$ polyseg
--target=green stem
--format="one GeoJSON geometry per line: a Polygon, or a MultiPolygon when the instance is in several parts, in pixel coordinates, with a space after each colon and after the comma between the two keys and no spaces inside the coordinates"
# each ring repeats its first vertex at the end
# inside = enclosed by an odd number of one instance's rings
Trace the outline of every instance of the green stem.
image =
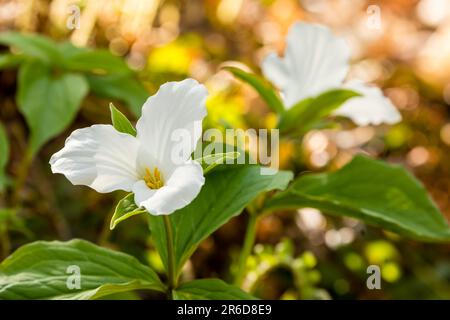
{"type": "Polygon", "coordinates": [[[252,251],[255,242],[256,234],[257,218],[258,218],[257,214],[253,213],[249,213],[249,219],[247,227],[243,247],[239,259],[238,264],[238,268],[236,274],[234,283],[238,286],[242,286],[242,283],[245,275],[247,262],[248,258],[252,251]]]}
{"type": "Polygon", "coordinates": [[[0,228],[0,237],[2,248],[1,254],[0,257],[0,261],[1,261],[6,258],[9,254],[11,250],[11,244],[7,227],[6,223],[3,227],[4,228],[0,228]]]}
{"type": "Polygon", "coordinates": [[[33,155],[32,151],[30,147],[28,147],[20,164],[18,170],[16,180],[16,184],[13,192],[12,199],[12,206],[19,206],[20,202],[20,197],[21,197],[20,193],[24,187],[25,185],[28,174],[29,168],[31,164],[33,159],[33,155]]]}
{"type": "Polygon", "coordinates": [[[166,234],[167,245],[168,255],[168,290],[167,294],[169,298],[172,298],[172,289],[176,288],[177,282],[175,268],[175,255],[173,241],[173,232],[171,223],[170,219],[168,215],[163,216],[165,226],[166,234]]]}

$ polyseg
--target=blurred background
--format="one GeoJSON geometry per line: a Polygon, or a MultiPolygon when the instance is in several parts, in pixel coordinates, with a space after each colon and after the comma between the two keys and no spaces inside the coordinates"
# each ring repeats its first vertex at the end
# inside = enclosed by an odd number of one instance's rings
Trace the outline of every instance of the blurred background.
{"type": "MultiPolygon", "coordinates": [[[[403,122],[394,126],[358,127],[349,122],[340,122],[339,128],[309,132],[304,138],[284,140],[281,146],[281,166],[295,172],[332,170],[342,166],[356,153],[365,153],[405,166],[422,181],[446,217],[450,215],[450,0],[404,0],[376,1],[354,0],[209,0],[203,1],[139,0],[0,0],[0,32],[11,30],[38,33],[57,41],[69,41],[77,47],[103,48],[122,58],[135,73],[139,83],[150,96],[163,82],[192,77],[205,84],[209,90],[207,127],[230,128],[262,128],[274,126],[275,118],[253,90],[219,68],[225,61],[243,65],[260,74],[259,65],[265,55],[272,51],[283,52],[285,34],[292,23],[298,20],[326,24],[337,34],[346,38],[352,49],[352,66],[349,76],[379,85],[402,113],[403,122]]],[[[269,299],[450,299],[450,245],[416,243],[364,225],[354,220],[329,217],[314,209],[302,209],[296,212],[278,212],[262,219],[257,229],[257,244],[248,265],[245,287],[259,297],[269,299]],[[368,290],[366,267],[372,264],[381,265],[382,290],[368,290]]],[[[84,187],[73,187],[64,177],[51,174],[48,162],[51,155],[62,147],[65,139],[74,129],[97,123],[110,123],[108,102],[112,101],[132,119],[137,120],[126,99],[114,94],[103,98],[91,93],[83,100],[75,120],[59,135],[45,144],[27,166],[23,166],[28,134],[27,125],[17,106],[17,68],[0,70],[0,119],[9,141],[9,158],[5,166],[7,181],[0,194],[0,212],[14,211],[14,219],[6,223],[0,219],[2,258],[21,245],[36,240],[83,238],[108,247],[119,248],[147,261],[160,270],[162,265],[152,245],[145,221],[141,216],[129,219],[110,233],[109,222],[116,203],[124,194],[101,195],[84,187]]],[[[217,276],[229,281],[243,238],[246,214],[230,221],[202,244],[184,270],[184,278],[217,276]]],[[[9,52],[9,47],[0,47],[0,53],[9,52]]]]}

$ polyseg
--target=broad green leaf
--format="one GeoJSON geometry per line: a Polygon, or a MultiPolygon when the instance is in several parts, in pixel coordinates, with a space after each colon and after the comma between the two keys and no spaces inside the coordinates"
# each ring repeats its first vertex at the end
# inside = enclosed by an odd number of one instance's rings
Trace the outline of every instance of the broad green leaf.
{"type": "Polygon", "coordinates": [[[142,264],[135,258],[126,254],[97,246],[84,240],[72,240],[68,242],[54,241],[50,242],[40,241],[25,245],[17,250],[0,264],[0,300],[13,299],[94,299],[115,293],[141,289],[146,289],[164,292],[165,288],[156,274],[151,268],[142,264]],[[79,289],[76,280],[76,274],[80,275],[79,289]]]}
{"type": "Polygon", "coordinates": [[[0,70],[5,69],[14,68],[21,64],[24,60],[24,58],[22,55],[8,54],[0,54],[0,70]]]}
{"type": "Polygon", "coordinates": [[[360,95],[354,91],[343,89],[335,89],[326,92],[314,98],[308,98],[301,101],[285,112],[281,116],[278,126],[282,132],[287,133],[285,132],[293,131],[303,133],[308,131],[314,125],[325,117],[329,115],[346,101],[351,98],[360,95]]]}
{"type": "Polygon", "coordinates": [[[87,77],[91,91],[98,96],[117,99],[127,104],[127,105],[136,117],[141,116],[141,109],[149,94],[143,85],[131,76],[127,75],[108,75],[106,76],[90,75],[87,77]]]}
{"type": "Polygon", "coordinates": [[[401,166],[388,164],[363,156],[356,156],[351,162],[336,172],[317,174],[308,174],[301,177],[288,189],[278,194],[266,203],[267,209],[311,207],[321,210],[325,213],[352,217],[382,228],[391,231],[416,239],[427,240],[450,240],[450,227],[419,181],[411,174],[401,166]]]}
{"type": "Polygon", "coordinates": [[[96,73],[100,74],[111,73],[131,74],[132,72],[123,59],[117,56],[115,56],[107,50],[92,50],[83,48],[83,49],[75,51],[64,60],[64,67],[70,70],[96,73]]]}
{"type": "Polygon", "coordinates": [[[275,113],[281,113],[285,110],[283,104],[280,99],[275,92],[275,90],[261,78],[254,74],[248,73],[238,68],[234,67],[225,67],[224,69],[229,71],[236,77],[245,82],[254,88],[262,98],[275,113]]]}
{"type": "Polygon", "coordinates": [[[103,296],[97,300],[142,300],[138,293],[133,291],[128,291],[126,292],[122,292],[111,294],[112,295],[103,296]]]}
{"type": "Polygon", "coordinates": [[[48,67],[36,61],[23,64],[19,70],[19,74],[17,100],[20,110],[24,115],[28,125],[31,130],[31,140],[30,145],[33,153],[37,151],[43,144],[60,133],[71,123],[80,107],[81,103],[88,91],[88,86],[85,78],[81,75],[73,73],[64,73],[57,75],[53,75],[48,67]]]}
{"type": "Polygon", "coordinates": [[[134,194],[130,193],[125,197],[121,200],[119,202],[116,208],[110,223],[110,229],[112,230],[116,227],[118,223],[126,219],[135,215],[148,212],[147,211],[136,206],[134,199],[134,194]]]}
{"type": "Polygon", "coordinates": [[[256,300],[256,298],[237,287],[226,283],[218,279],[202,279],[185,283],[172,292],[175,300],[256,300]]]}
{"type": "MultiPolygon", "coordinates": [[[[277,189],[284,189],[292,178],[292,172],[280,171],[273,175],[260,175],[261,167],[246,165],[244,166],[234,167],[228,170],[217,170],[207,175],[205,184],[196,199],[189,205],[169,215],[170,220],[172,224],[175,255],[175,261],[176,271],[180,269],[196,248],[198,244],[233,217],[241,213],[245,206],[253,200],[261,193],[277,189]]],[[[167,262],[166,233],[162,217],[149,215],[149,222],[156,246],[166,267],[167,262]]]]}
{"type": "Polygon", "coordinates": [[[205,175],[219,165],[224,164],[226,164],[227,160],[233,160],[237,159],[240,155],[240,153],[238,152],[229,152],[225,153],[219,153],[208,155],[198,159],[194,159],[202,165],[204,175],[205,175]]]}
{"type": "Polygon", "coordinates": [[[110,104],[111,119],[114,127],[117,131],[129,134],[133,136],[136,136],[136,130],[131,123],[124,114],[117,109],[111,102],[110,104]]]}
{"type": "Polygon", "coordinates": [[[5,186],[7,180],[5,170],[9,157],[9,141],[5,130],[1,122],[0,125],[0,191],[2,191],[5,186]]]}
{"type": "Polygon", "coordinates": [[[0,33],[0,44],[2,44],[15,47],[19,50],[25,55],[39,59],[39,60],[48,64],[60,64],[62,60],[62,56],[57,47],[57,44],[48,38],[37,34],[27,33],[22,33],[10,31],[11,32],[6,32],[0,33]]]}

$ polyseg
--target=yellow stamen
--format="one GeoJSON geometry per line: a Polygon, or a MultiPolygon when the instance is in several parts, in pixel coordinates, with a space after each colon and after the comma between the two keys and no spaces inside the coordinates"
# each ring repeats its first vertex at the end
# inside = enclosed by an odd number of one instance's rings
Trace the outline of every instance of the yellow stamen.
{"type": "Polygon", "coordinates": [[[147,186],[151,189],[158,189],[162,187],[164,183],[160,173],[159,169],[155,167],[154,170],[153,175],[149,168],[145,167],[145,174],[143,178],[147,186]]]}

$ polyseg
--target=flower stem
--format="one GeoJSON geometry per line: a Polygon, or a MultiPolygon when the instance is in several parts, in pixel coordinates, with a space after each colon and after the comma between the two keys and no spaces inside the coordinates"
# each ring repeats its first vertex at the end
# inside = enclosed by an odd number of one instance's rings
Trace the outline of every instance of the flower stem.
{"type": "Polygon", "coordinates": [[[249,218],[245,236],[243,247],[240,254],[238,264],[238,268],[236,273],[234,282],[236,286],[241,286],[245,276],[247,260],[252,251],[254,244],[256,236],[257,214],[251,212],[248,214],[249,218]]]}
{"type": "Polygon", "coordinates": [[[6,224],[2,227],[4,228],[0,228],[0,241],[1,239],[2,250],[0,256],[0,261],[4,259],[9,255],[11,248],[11,244],[7,228],[6,224]]]}
{"type": "Polygon", "coordinates": [[[172,289],[176,288],[177,282],[175,270],[175,255],[173,241],[173,232],[171,223],[170,219],[168,215],[163,216],[166,233],[167,246],[168,254],[168,293],[167,293],[169,298],[172,298],[172,289]]]}
{"type": "Polygon", "coordinates": [[[21,195],[20,194],[26,182],[26,181],[28,174],[29,168],[33,160],[33,155],[32,151],[30,147],[28,147],[26,151],[22,160],[19,165],[17,174],[15,188],[13,192],[12,199],[12,206],[19,206],[21,199],[20,200],[21,195]]]}

